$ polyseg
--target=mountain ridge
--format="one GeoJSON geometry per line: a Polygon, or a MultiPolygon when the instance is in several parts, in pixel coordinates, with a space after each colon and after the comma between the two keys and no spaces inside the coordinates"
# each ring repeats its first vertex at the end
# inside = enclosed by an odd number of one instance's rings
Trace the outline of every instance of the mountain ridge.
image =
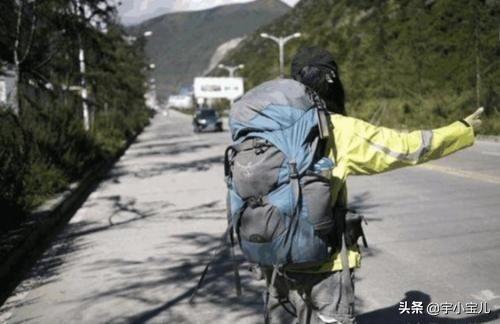
{"type": "MultiPolygon", "coordinates": [[[[480,132],[500,135],[500,68],[500,42],[498,36],[498,18],[500,14],[500,0],[483,1],[451,0],[428,1],[412,0],[398,1],[388,0],[366,1],[330,0],[302,0],[286,14],[251,34],[223,59],[223,64],[245,64],[246,68],[240,72],[245,77],[247,90],[278,75],[278,52],[276,44],[258,35],[263,32],[282,37],[300,31],[303,36],[287,43],[285,49],[285,73],[289,75],[291,59],[300,47],[314,45],[326,48],[333,53],[340,67],[340,71],[347,95],[348,114],[382,125],[402,129],[412,129],[424,127],[437,127],[462,118],[483,104],[486,117],[480,132]]],[[[210,74],[221,75],[220,71],[215,70],[210,74]]]]}
{"type": "MultiPolygon", "coordinates": [[[[167,14],[185,12],[191,12],[207,10],[226,5],[241,4],[257,1],[255,0],[205,0],[201,1],[191,0],[177,0],[171,1],[166,4],[161,0],[142,2],[137,6],[136,0],[127,0],[125,5],[119,6],[119,14],[124,25],[131,27],[139,24],[145,21],[167,14]]],[[[292,8],[298,0],[279,0],[284,4],[292,8]]]]}
{"type": "Polygon", "coordinates": [[[152,36],[147,39],[146,48],[146,53],[152,63],[156,64],[156,69],[153,73],[157,83],[158,95],[163,98],[178,91],[180,87],[191,84],[193,77],[202,74],[209,65],[212,57],[218,47],[232,39],[243,37],[260,27],[269,23],[287,12],[290,8],[278,0],[258,0],[251,3],[222,6],[202,11],[176,13],[163,15],[146,21],[138,25],[129,28],[129,32],[133,35],[140,35],[149,30],[153,32],[152,36]]]}

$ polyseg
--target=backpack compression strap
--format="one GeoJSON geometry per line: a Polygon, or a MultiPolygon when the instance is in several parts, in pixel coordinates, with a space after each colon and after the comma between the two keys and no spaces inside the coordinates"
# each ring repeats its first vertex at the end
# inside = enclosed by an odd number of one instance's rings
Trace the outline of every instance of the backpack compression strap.
{"type": "Polygon", "coordinates": [[[230,252],[233,266],[233,270],[235,281],[235,288],[237,297],[241,296],[241,280],[239,272],[238,264],[236,260],[235,253],[235,249],[234,228],[231,222],[232,222],[231,215],[231,206],[230,202],[229,191],[227,197],[227,202],[226,206],[227,210],[228,225],[229,231],[229,236],[230,252]]]}
{"type": "Polygon", "coordinates": [[[301,197],[300,183],[299,174],[296,165],[293,161],[289,163],[290,169],[290,183],[292,188],[293,200],[294,204],[293,211],[291,217],[291,223],[286,234],[285,243],[283,249],[280,250],[280,254],[279,259],[285,259],[290,260],[291,258],[292,241],[293,235],[297,229],[299,217],[300,207],[300,203],[299,201],[301,197]]]}

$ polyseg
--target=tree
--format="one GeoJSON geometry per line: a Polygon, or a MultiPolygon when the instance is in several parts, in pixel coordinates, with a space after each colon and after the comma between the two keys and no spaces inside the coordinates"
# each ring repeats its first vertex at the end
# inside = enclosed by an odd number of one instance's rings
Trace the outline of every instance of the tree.
{"type": "Polygon", "coordinates": [[[123,147],[123,143],[132,138],[147,124],[150,114],[144,103],[143,46],[139,43],[130,45],[125,41],[126,35],[123,27],[116,23],[116,9],[105,0],[22,0],[0,1],[0,66],[15,66],[18,71],[18,109],[0,111],[0,144],[0,209],[4,211],[0,220],[3,229],[22,220],[20,213],[27,212],[53,194],[63,189],[72,181],[78,179],[98,162],[112,157],[123,147]],[[88,90],[87,104],[95,122],[91,124],[91,131],[85,131],[81,115],[82,99],[80,94],[73,91],[75,85],[80,85],[83,76],[88,90]],[[80,71],[79,49],[85,50],[85,74],[80,71]]]}

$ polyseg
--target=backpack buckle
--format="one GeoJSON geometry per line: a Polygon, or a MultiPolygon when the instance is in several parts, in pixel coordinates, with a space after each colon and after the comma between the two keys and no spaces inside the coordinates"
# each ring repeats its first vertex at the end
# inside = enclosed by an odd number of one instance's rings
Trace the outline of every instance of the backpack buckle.
{"type": "Polygon", "coordinates": [[[256,154],[258,155],[266,152],[269,147],[270,146],[266,140],[258,139],[259,138],[254,138],[253,141],[253,146],[256,154]]]}
{"type": "Polygon", "coordinates": [[[264,202],[263,197],[252,197],[254,196],[247,198],[247,204],[252,208],[254,208],[259,207],[264,205],[264,202]]]}
{"type": "Polygon", "coordinates": [[[231,179],[232,180],[230,176],[226,176],[225,175],[224,180],[226,184],[227,188],[232,189],[232,183],[231,179]]]}
{"type": "Polygon", "coordinates": [[[296,162],[291,162],[289,163],[290,173],[290,179],[297,179],[299,176],[297,168],[296,162]]]}

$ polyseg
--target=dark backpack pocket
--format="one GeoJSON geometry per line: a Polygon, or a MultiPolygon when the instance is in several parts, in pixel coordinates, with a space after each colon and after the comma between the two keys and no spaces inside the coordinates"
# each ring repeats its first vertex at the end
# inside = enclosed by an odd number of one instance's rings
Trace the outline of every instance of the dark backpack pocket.
{"type": "MultiPolygon", "coordinates": [[[[232,175],[235,188],[238,194],[243,200],[251,197],[259,197],[264,196],[275,189],[278,185],[278,180],[280,171],[285,158],[283,154],[275,147],[267,143],[258,142],[255,148],[244,150],[236,154],[233,161],[232,175]]],[[[254,139],[248,139],[247,141],[254,141],[254,139]]]]}
{"type": "Polygon", "coordinates": [[[303,202],[306,208],[309,222],[311,223],[316,231],[326,234],[332,230],[334,223],[332,211],[331,187],[329,179],[321,175],[311,171],[308,171],[302,178],[302,188],[303,202]]]}
{"type": "Polygon", "coordinates": [[[285,229],[285,222],[278,209],[274,206],[268,203],[259,205],[251,204],[248,205],[241,214],[239,230],[240,237],[245,240],[255,243],[261,243],[270,242],[280,235],[285,229]]]}

